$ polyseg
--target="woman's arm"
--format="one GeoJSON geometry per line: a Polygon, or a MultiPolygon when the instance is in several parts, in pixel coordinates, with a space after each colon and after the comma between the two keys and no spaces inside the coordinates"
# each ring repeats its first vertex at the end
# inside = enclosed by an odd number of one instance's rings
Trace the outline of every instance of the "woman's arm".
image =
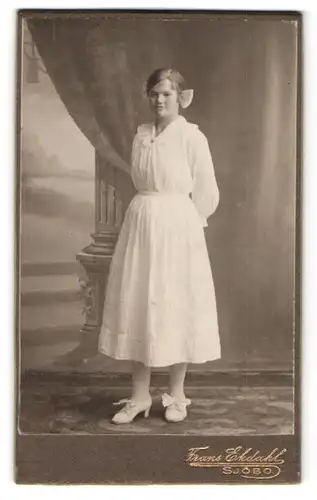
{"type": "Polygon", "coordinates": [[[189,142],[189,160],[192,172],[194,183],[192,194],[192,199],[201,217],[204,228],[207,226],[207,218],[214,213],[219,203],[219,191],[215,175],[213,162],[209,147],[208,141],[204,134],[200,130],[196,129],[189,142]]]}

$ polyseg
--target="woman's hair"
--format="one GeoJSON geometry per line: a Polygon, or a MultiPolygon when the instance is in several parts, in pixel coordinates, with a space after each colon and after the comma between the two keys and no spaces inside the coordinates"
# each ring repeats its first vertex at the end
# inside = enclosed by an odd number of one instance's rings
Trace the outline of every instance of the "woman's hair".
{"type": "Polygon", "coordinates": [[[182,75],[178,71],[174,69],[165,68],[161,68],[154,71],[148,78],[146,84],[146,90],[147,96],[152,88],[156,85],[161,81],[166,79],[170,80],[172,86],[177,92],[181,92],[185,87],[185,81],[182,75]]]}

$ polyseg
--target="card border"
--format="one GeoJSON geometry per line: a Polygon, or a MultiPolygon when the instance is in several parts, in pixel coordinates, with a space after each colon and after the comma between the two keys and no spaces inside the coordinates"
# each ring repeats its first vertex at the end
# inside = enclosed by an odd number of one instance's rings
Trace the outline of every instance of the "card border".
{"type": "Polygon", "coordinates": [[[302,103],[303,99],[303,39],[303,17],[301,11],[268,11],[202,10],[108,9],[22,9],[17,12],[16,81],[16,138],[15,147],[17,172],[15,186],[16,197],[15,212],[15,365],[15,406],[16,410],[15,459],[15,480],[17,484],[196,484],[210,483],[215,484],[254,484],[254,480],[220,475],[216,468],[210,474],[210,469],[196,470],[189,476],[189,469],[186,459],[189,446],[208,446],[212,449],[219,450],[237,445],[259,447],[268,452],[278,446],[282,449],[287,448],[289,455],[279,476],[271,480],[261,481],[257,480],[256,484],[300,483],[301,425],[301,288],[302,229],[301,217],[302,207],[303,115],[302,103]],[[18,423],[20,380],[20,233],[21,212],[20,201],[21,183],[20,179],[21,129],[22,21],[29,16],[82,16],[82,14],[92,16],[135,15],[139,16],[162,15],[181,17],[197,15],[199,17],[229,16],[233,19],[245,16],[251,19],[258,18],[273,18],[296,22],[298,30],[297,43],[297,82],[296,187],[295,274],[295,292],[294,385],[295,397],[294,434],[289,436],[211,436],[201,437],[168,435],[146,436],[147,440],[140,440],[138,435],[131,436],[89,435],[63,435],[63,440],[57,435],[34,435],[18,434],[18,423]],[[78,462],[72,469],[68,468],[74,458],[74,452],[78,462]],[[131,461],[134,456],[139,461],[131,461]],[[88,464],[86,458],[90,454],[88,464]]]}

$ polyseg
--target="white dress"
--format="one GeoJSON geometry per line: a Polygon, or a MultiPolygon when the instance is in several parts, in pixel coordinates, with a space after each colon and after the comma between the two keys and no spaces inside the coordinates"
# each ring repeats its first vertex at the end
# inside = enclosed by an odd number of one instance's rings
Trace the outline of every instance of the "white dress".
{"type": "Polygon", "coordinates": [[[116,359],[134,360],[153,367],[169,366],[178,362],[201,363],[221,357],[214,286],[203,227],[207,225],[207,219],[215,210],[219,201],[219,194],[207,139],[197,126],[186,121],[185,117],[179,116],[155,137],[153,124],[141,125],[134,139],[132,150],[132,179],[138,192],[132,200],[126,212],[112,260],[108,278],[101,331],[99,337],[99,352],[116,359]]]}

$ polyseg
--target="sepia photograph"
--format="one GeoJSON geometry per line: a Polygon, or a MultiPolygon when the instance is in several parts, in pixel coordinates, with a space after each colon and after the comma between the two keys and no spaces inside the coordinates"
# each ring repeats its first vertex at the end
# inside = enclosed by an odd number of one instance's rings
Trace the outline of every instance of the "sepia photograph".
{"type": "Polygon", "coordinates": [[[293,12],[273,13],[118,11],[24,11],[18,14],[17,148],[16,361],[17,383],[16,408],[17,482],[95,483],[176,482],[299,482],[299,267],[301,116],[301,14],[293,12]],[[95,454],[109,453],[102,472],[95,469],[95,454]],[[156,473],[147,460],[145,449],[162,465],[156,473]],[[95,451],[80,447],[89,440],[97,445],[95,451]],[[126,465],[132,456],[136,464],[127,472],[126,465]],[[81,461],[75,466],[72,453],[81,461]]]}

